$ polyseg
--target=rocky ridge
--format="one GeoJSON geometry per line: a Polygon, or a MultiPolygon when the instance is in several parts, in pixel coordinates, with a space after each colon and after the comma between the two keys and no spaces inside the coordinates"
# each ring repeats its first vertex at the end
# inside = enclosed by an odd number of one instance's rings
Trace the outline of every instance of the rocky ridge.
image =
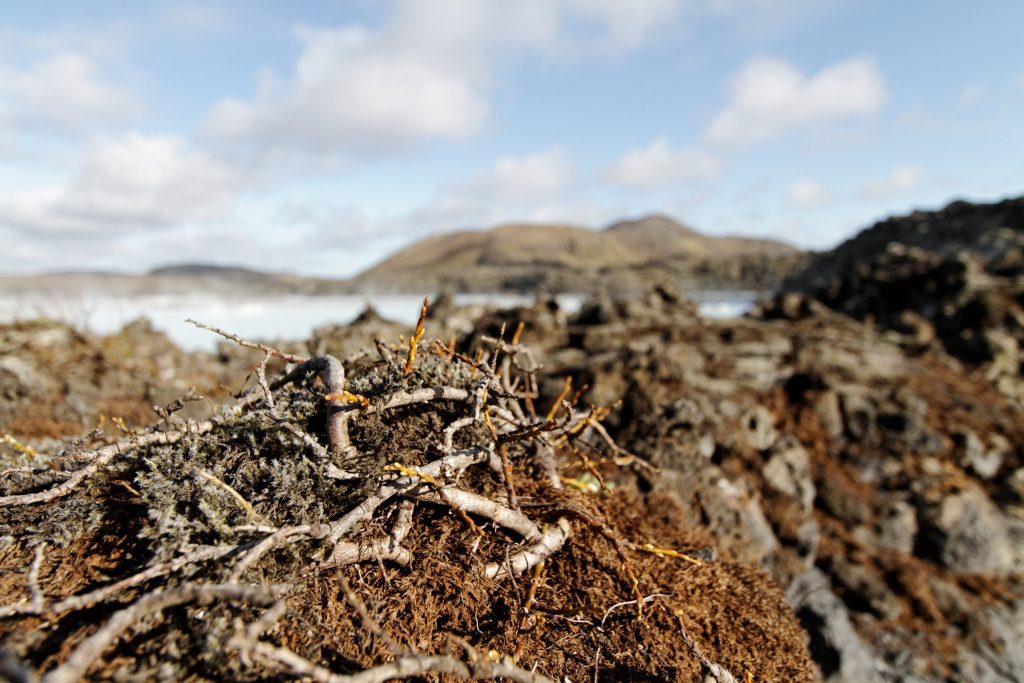
{"type": "Polygon", "coordinates": [[[920,350],[939,346],[970,369],[979,370],[1005,394],[1019,403],[1024,401],[1020,378],[1024,369],[1024,197],[987,205],[956,202],[937,212],[921,212],[881,222],[827,254],[816,257],[806,272],[787,283],[787,292],[763,308],[764,315],[794,317],[807,313],[809,301],[900,335],[913,338],[920,350]]]}

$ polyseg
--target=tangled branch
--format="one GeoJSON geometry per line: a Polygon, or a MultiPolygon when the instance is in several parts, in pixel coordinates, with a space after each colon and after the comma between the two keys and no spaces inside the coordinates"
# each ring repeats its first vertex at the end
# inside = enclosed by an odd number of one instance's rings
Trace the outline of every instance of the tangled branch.
{"type": "MultiPolygon", "coordinates": [[[[511,580],[559,554],[573,534],[572,514],[542,516],[519,504],[524,489],[530,499],[560,488],[559,463],[578,453],[588,434],[596,434],[611,459],[623,454],[600,423],[608,409],[575,412],[569,380],[546,414],[536,413],[538,364],[522,341],[522,323],[508,343],[501,334],[473,357],[438,343],[438,354],[418,354],[427,313],[426,299],[404,358],[398,358],[384,341],[377,344],[381,361],[346,378],[346,368],[334,355],[296,356],[201,323],[189,322],[264,354],[255,371],[256,381],[232,405],[206,421],[169,420],[173,405],[159,412],[160,422],[132,437],[75,454],[84,465],[53,486],[6,487],[0,507],[24,509],[82,492],[91,479],[117,465],[137,474],[136,484],[153,520],[162,521],[174,508],[152,502],[163,495],[152,470],[169,479],[193,474],[231,501],[226,508],[200,498],[195,504],[205,518],[177,520],[152,532],[175,539],[150,565],[85,593],[60,597],[47,596],[40,586],[45,547],[40,545],[27,573],[28,597],[0,608],[0,620],[32,616],[49,620],[105,604],[120,608],[42,680],[47,683],[65,683],[83,679],[105,651],[147,616],[187,603],[270,606],[262,620],[238,629],[226,645],[241,655],[242,662],[273,672],[337,683],[369,683],[436,673],[469,680],[496,678],[535,683],[551,679],[519,667],[520,641],[514,659],[491,652],[484,655],[463,642],[463,657],[398,650],[389,640],[393,661],[380,662],[359,673],[341,674],[265,637],[287,610],[283,597],[298,584],[270,590],[246,582],[266,583],[265,569],[282,566],[275,557],[289,555],[291,578],[300,583],[333,568],[369,564],[416,571],[415,541],[435,531],[418,521],[418,511],[451,510],[475,532],[474,553],[487,528],[500,530],[480,546],[490,555],[474,569],[493,582],[511,580]],[[293,468],[280,481],[303,480],[316,498],[299,501],[288,490],[269,492],[258,483],[268,481],[221,466],[222,454],[242,447],[246,448],[245,463],[264,468],[276,463],[293,468]],[[400,434],[406,420],[442,425],[426,442],[411,442],[400,434]],[[277,378],[268,378],[268,360],[273,357],[289,363],[277,378]],[[189,449],[189,464],[159,470],[159,463],[173,459],[189,449]],[[205,542],[193,545],[190,524],[205,542]]],[[[638,546],[614,543],[641,617],[644,601],[622,549],[638,546]]],[[[381,638],[365,608],[348,598],[367,631],[381,638]]],[[[27,468],[32,477],[46,468],[27,468]]],[[[582,455],[589,472],[596,466],[582,455]]],[[[610,536],[607,526],[592,522],[610,536]]]]}

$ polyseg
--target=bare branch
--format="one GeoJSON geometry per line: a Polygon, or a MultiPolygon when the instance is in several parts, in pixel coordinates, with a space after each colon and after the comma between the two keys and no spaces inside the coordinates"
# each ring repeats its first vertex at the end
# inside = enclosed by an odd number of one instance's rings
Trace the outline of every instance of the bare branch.
{"type": "Polygon", "coordinates": [[[205,329],[233,341],[240,346],[259,350],[269,355],[275,356],[291,363],[300,363],[308,360],[304,357],[285,353],[264,344],[247,340],[236,335],[211,325],[199,322],[193,319],[189,318],[184,321],[200,328],[205,329]]]}
{"type": "Polygon", "coordinates": [[[443,433],[444,445],[444,449],[447,453],[454,449],[453,443],[456,432],[475,423],[473,416],[467,416],[456,420],[446,427],[443,433]]]}
{"type": "MultiPolygon", "coordinates": [[[[379,410],[387,410],[417,403],[422,403],[437,400],[466,401],[469,397],[469,392],[460,388],[445,386],[418,389],[411,391],[400,391],[389,396],[379,410]]],[[[373,407],[368,411],[373,413],[373,407]]]]}
{"type": "Polygon", "coordinates": [[[32,607],[36,609],[41,609],[45,602],[43,594],[39,584],[39,575],[44,557],[46,546],[46,541],[36,546],[35,555],[28,576],[28,582],[32,607]]]}
{"type": "Polygon", "coordinates": [[[309,678],[319,683],[383,683],[390,680],[405,679],[428,674],[447,674],[462,680],[506,679],[519,683],[555,683],[551,679],[539,674],[522,669],[506,661],[491,661],[481,658],[473,662],[464,662],[449,656],[419,654],[403,656],[390,663],[382,665],[352,675],[339,675],[304,658],[289,649],[262,642],[250,644],[252,654],[263,661],[281,666],[294,675],[309,678]]]}
{"type": "Polygon", "coordinates": [[[401,566],[407,566],[412,562],[413,556],[410,550],[393,543],[391,537],[358,542],[351,542],[341,541],[336,543],[331,555],[319,569],[327,569],[349,565],[376,559],[392,561],[401,566]]]}
{"type": "Polygon", "coordinates": [[[440,489],[428,490],[421,492],[416,492],[412,495],[417,499],[457,507],[465,512],[489,519],[499,526],[512,530],[528,542],[538,541],[542,535],[537,525],[522,513],[479,495],[454,486],[445,486],[440,489]]]}
{"type": "Polygon", "coordinates": [[[511,571],[518,574],[527,570],[544,560],[562,547],[571,533],[571,526],[566,518],[559,518],[555,525],[545,530],[539,540],[527,548],[515,554],[511,555],[505,563],[492,562],[487,565],[484,574],[490,578],[501,579],[509,576],[511,571]]]}
{"type": "Polygon", "coordinates": [[[326,525],[302,525],[280,529],[255,544],[235,566],[229,578],[230,582],[234,583],[239,581],[245,573],[250,568],[267,552],[275,547],[312,538],[322,538],[327,535],[328,529],[326,525]]]}
{"type": "Polygon", "coordinates": [[[266,606],[272,605],[275,601],[273,592],[263,588],[241,586],[233,584],[207,585],[186,584],[178,588],[151,593],[130,606],[114,614],[101,629],[81,643],[63,663],[42,678],[42,683],[75,683],[84,677],[90,667],[112,643],[144,616],[177,605],[197,601],[204,604],[223,599],[238,600],[266,606]]]}
{"type": "MultiPolygon", "coordinates": [[[[372,516],[379,506],[392,497],[406,492],[422,484],[420,477],[404,476],[382,482],[378,492],[368,497],[344,516],[331,523],[330,540],[335,543],[340,540],[353,528],[372,516]]],[[[420,472],[431,477],[450,477],[455,473],[473,465],[484,462],[496,457],[489,449],[478,446],[461,451],[457,451],[419,468],[420,472]]]]}
{"type": "Polygon", "coordinates": [[[125,441],[115,443],[92,452],[95,456],[87,465],[70,476],[67,480],[52,488],[34,493],[4,496],[0,497],[0,507],[35,504],[52,500],[68,495],[72,490],[98,471],[119,455],[129,453],[133,450],[155,444],[169,445],[178,442],[188,433],[206,433],[213,429],[214,421],[207,421],[192,426],[186,431],[157,432],[134,437],[125,441]]]}
{"type": "Polygon", "coordinates": [[[36,683],[38,679],[35,673],[31,670],[12,652],[5,647],[0,646],[0,679],[13,683],[36,683]]]}
{"type": "Polygon", "coordinates": [[[83,482],[108,464],[119,455],[126,455],[138,449],[156,444],[169,445],[176,443],[189,434],[198,435],[208,433],[228,420],[242,414],[244,410],[259,400],[259,395],[254,393],[246,396],[214,418],[198,423],[188,423],[182,429],[162,432],[151,432],[133,437],[89,452],[75,453],[76,458],[87,459],[89,464],[69,475],[66,481],[52,488],[34,493],[0,496],[0,507],[26,505],[50,501],[67,495],[83,482]]]}
{"type": "Polygon", "coordinates": [[[98,604],[124,590],[144,583],[150,580],[179,570],[187,566],[206,561],[216,560],[238,550],[240,546],[231,545],[227,546],[212,546],[203,548],[173,560],[155,565],[143,571],[109,585],[84,594],[69,597],[53,603],[38,606],[26,603],[8,605],[0,608],[0,618],[22,615],[38,615],[47,614],[56,615],[88,608],[98,604]]]}
{"type": "Polygon", "coordinates": [[[395,516],[395,520],[390,533],[390,537],[392,545],[396,546],[404,541],[412,527],[413,523],[413,512],[415,507],[415,503],[409,500],[405,500],[398,504],[395,516]]]}

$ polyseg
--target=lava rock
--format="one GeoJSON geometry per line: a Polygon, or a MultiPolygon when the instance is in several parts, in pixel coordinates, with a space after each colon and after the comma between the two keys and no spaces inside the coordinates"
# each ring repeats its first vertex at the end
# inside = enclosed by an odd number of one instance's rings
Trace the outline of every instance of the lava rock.
{"type": "Polygon", "coordinates": [[[803,510],[808,511],[812,510],[816,494],[816,489],[810,472],[810,459],[807,452],[795,438],[787,437],[776,445],[770,458],[763,471],[764,480],[772,489],[798,500],[803,510]]]}
{"type": "Polygon", "coordinates": [[[922,529],[918,541],[918,549],[926,556],[931,556],[946,567],[954,571],[967,573],[980,573],[984,572],[1003,573],[1014,568],[1014,555],[1008,529],[998,509],[981,489],[971,487],[945,498],[936,505],[925,507],[922,517],[922,529]]]}
{"type": "Polygon", "coordinates": [[[808,634],[811,653],[821,670],[824,683],[882,683],[879,673],[880,665],[871,650],[857,634],[845,605],[831,590],[827,576],[817,569],[812,569],[792,582],[787,591],[787,598],[808,634]]]}
{"type": "Polygon", "coordinates": [[[774,425],[774,417],[764,406],[758,405],[747,411],[741,418],[741,427],[749,445],[756,450],[765,451],[772,447],[778,437],[778,432],[774,425]]]}

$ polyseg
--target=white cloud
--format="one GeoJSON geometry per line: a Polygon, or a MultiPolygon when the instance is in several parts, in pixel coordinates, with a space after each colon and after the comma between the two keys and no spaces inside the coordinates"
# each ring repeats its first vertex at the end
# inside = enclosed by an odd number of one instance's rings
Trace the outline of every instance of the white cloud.
{"type": "Polygon", "coordinates": [[[648,189],[668,185],[713,178],[721,173],[723,166],[722,160],[704,150],[695,148],[671,148],[664,138],[657,140],[647,147],[630,149],[621,159],[606,170],[603,176],[611,182],[631,188],[648,189]]]}
{"type": "Polygon", "coordinates": [[[867,182],[862,188],[861,195],[866,199],[884,199],[896,194],[905,193],[917,189],[920,185],[923,174],[922,167],[915,165],[903,165],[893,168],[886,178],[867,182]]]}
{"type": "Polygon", "coordinates": [[[342,244],[356,236],[382,240],[402,238],[409,240],[438,229],[449,230],[470,227],[486,227],[505,221],[583,221],[593,215],[592,207],[576,198],[574,192],[575,171],[571,160],[563,149],[555,147],[524,155],[499,158],[487,169],[456,182],[445,184],[428,200],[407,210],[387,215],[371,215],[361,208],[350,204],[300,204],[292,202],[283,207],[280,219],[284,224],[308,226],[318,233],[317,241],[329,244],[342,244]]]}
{"type": "Polygon", "coordinates": [[[142,107],[137,98],[128,90],[105,82],[101,79],[97,65],[87,57],[73,53],[62,53],[36,63],[22,71],[0,69],[0,108],[8,111],[7,120],[16,125],[32,128],[47,127],[73,133],[83,133],[104,125],[124,123],[138,117],[142,107]]]}
{"type": "Polygon", "coordinates": [[[299,29],[297,34],[303,46],[292,73],[283,77],[272,73],[263,77],[252,99],[225,98],[216,103],[203,129],[212,139],[247,143],[266,148],[288,149],[319,154],[379,154],[403,150],[425,140],[462,141],[480,131],[489,114],[493,64],[499,54],[526,50],[544,53],[619,52],[641,47],[654,32],[664,30],[687,4],[689,0],[636,0],[626,3],[616,0],[527,0],[515,3],[498,0],[438,0],[429,3],[402,0],[379,29],[354,24],[331,30],[299,29]]]}
{"type": "Polygon", "coordinates": [[[189,221],[206,221],[223,218],[230,214],[239,185],[237,177],[232,170],[203,152],[190,148],[182,138],[167,136],[149,136],[131,133],[117,139],[103,140],[95,143],[80,168],[67,185],[42,189],[12,197],[0,197],[0,225],[27,231],[36,235],[120,236],[133,231],[174,226],[189,221]]]}
{"type": "Polygon", "coordinates": [[[521,200],[528,201],[546,198],[557,195],[567,189],[573,178],[573,167],[566,153],[560,148],[555,148],[519,157],[504,157],[497,160],[491,170],[467,182],[458,189],[460,193],[469,194],[502,200],[521,200]]]}
{"type": "Polygon", "coordinates": [[[555,216],[567,216],[558,207],[575,203],[570,197],[574,180],[574,166],[563,149],[555,147],[549,149],[517,157],[501,157],[487,170],[462,181],[449,184],[442,188],[434,198],[410,213],[406,223],[413,225],[441,226],[447,228],[462,226],[483,226],[506,220],[547,220],[555,216]]]}
{"type": "Polygon", "coordinates": [[[487,103],[469,73],[414,49],[386,44],[386,38],[365,29],[353,27],[334,31],[303,30],[300,34],[305,49],[297,64],[292,84],[266,83],[253,103],[228,98],[217,103],[206,125],[207,132],[218,138],[249,140],[302,148],[308,151],[350,151],[365,152],[400,149],[422,139],[464,139],[478,130],[487,113],[487,103]]]}
{"type": "Polygon", "coordinates": [[[978,82],[973,82],[966,85],[961,91],[958,99],[960,104],[967,106],[977,104],[981,102],[987,97],[988,91],[987,87],[984,83],[978,82]]]}
{"type": "Polygon", "coordinates": [[[567,23],[575,19],[595,24],[598,28],[602,41],[614,51],[620,51],[639,47],[653,34],[673,23],[693,3],[678,0],[562,0],[561,4],[564,8],[567,16],[562,20],[567,23]]]}
{"type": "Polygon", "coordinates": [[[799,180],[792,183],[789,188],[789,198],[790,202],[794,207],[801,208],[807,208],[829,204],[833,201],[833,197],[826,187],[819,182],[811,180],[799,180]]]}
{"type": "Polygon", "coordinates": [[[887,98],[885,83],[874,62],[866,58],[852,59],[827,68],[812,77],[807,76],[790,64],[780,59],[769,57],[756,57],[743,67],[732,85],[732,102],[713,119],[703,135],[706,143],[727,148],[740,148],[775,138],[795,129],[856,116],[870,115],[880,110],[887,98]]]}

